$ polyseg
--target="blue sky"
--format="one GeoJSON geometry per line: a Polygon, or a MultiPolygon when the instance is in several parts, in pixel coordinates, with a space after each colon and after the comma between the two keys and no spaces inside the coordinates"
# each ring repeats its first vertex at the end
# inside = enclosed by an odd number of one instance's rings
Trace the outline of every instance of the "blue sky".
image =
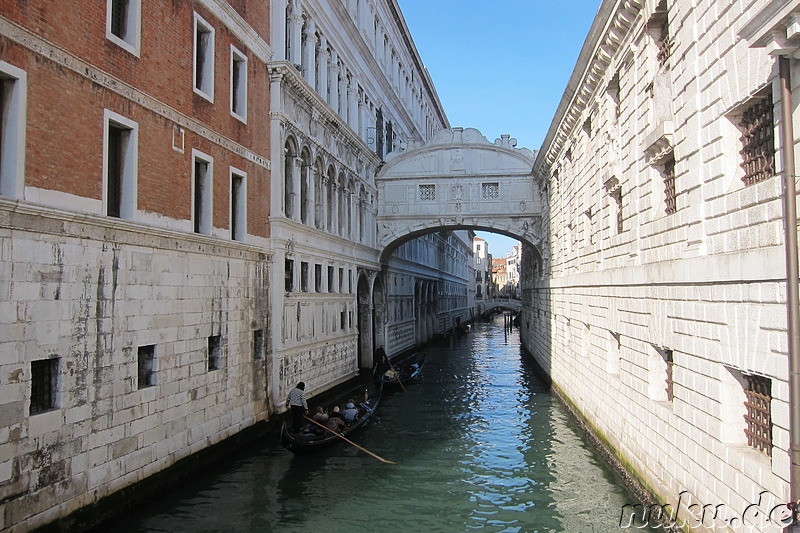
{"type": "MultiPolygon", "coordinates": [[[[517,146],[538,150],[542,144],[601,0],[523,0],[504,2],[488,0],[398,0],[418,51],[436,87],[439,97],[452,126],[477,128],[490,142],[507,133],[518,141],[517,146]]],[[[489,244],[489,252],[501,258],[517,242],[501,235],[480,233],[489,244]]]]}

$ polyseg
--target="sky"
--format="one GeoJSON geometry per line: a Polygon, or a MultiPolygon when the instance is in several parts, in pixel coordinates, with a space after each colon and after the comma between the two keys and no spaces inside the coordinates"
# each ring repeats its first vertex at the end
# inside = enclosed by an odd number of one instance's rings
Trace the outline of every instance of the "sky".
{"type": "MultiPolygon", "coordinates": [[[[517,146],[537,150],[541,147],[601,0],[522,0],[503,2],[492,0],[397,0],[420,56],[431,77],[452,127],[477,128],[491,143],[505,133],[518,140],[517,146]]],[[[498,234],[478,232],[489,244],[489,252],[495,257],[503,257],[518,241],[498,234]]]]}

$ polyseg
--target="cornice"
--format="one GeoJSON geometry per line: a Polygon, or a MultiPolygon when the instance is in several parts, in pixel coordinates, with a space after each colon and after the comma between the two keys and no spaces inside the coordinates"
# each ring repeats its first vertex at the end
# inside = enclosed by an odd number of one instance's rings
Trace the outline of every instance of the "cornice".
{"type": "Polygon", "coordinates": [[[768,53],[774,56],[780,56],[787,55],[797,57],[800,50],[800,0],[773,0],[751,18],[737,35],[747,41],[751,48],[766,48],[768,53]]]}
{"type": "Polygon", "coordinates": [[[5,18],[0,17],[0,35],[48,60],[85,78],[97,85],[115,93],[172,122],[244,158],[257,165],[267,169],[271,168],[271,161],[242,145],[216,132],[198,120],[184,114],[122,80],[90,64],[82,59],[5,18]]]}
{"type": "Polygon", "coordinates": [[[266,42],[229,3],[221,0],[199,0],[199,3],[218,18],[246,47],[264,63],[268,62],[272,57],[273,53],[271,47],[266,42]]]}
{"type": "Polygon", "coordinates": [[[592,102],[605,77],[607,69],[611,66],[642,8],[642,0],[604,0],[600,7],[579,55],[578,60],[563,95],[533,169],[537,175],[546,173],[564,149],[572,133],[579,125],[587,108],[592,102]]]}

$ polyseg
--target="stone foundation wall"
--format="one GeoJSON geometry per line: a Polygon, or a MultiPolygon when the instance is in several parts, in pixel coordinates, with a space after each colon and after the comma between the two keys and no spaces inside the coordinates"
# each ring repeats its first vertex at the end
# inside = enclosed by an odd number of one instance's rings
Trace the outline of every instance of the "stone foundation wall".
{"type": "Polygon", "coordinates": [[[266,257],[251,247],[144,227],[130,223],[0,202],[0,318],[2,361],[0,365],[0,507],[0,526],[27,529],[49,522],[173,464],[180,459],[232,435],[268,416],[266,353],[253,351],[254,329],[269,334],[268,299],[269,268],[266,257]],[[53,407],[31,415],[33,387],[40,392],[43,383],[32,383],[32,365],[41,360],[55,360],[53,407]],[[152,385],[140,382],[139,348],[153,346],[152,385]],[[218,370],[209,370],[209,338],[219,336],[218,370]]]}

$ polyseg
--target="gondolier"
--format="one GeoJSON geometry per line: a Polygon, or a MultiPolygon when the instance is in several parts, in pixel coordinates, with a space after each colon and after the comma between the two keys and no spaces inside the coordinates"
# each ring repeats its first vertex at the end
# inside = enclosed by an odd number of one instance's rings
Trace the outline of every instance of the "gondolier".
{"type": "Polygon", "coordinates": [[[304,424],[304,417],[308,412],[308,406],[304,394],[305,385],[304,382],[299,382],[289,393],[286,400],[286,405],[291,408],[293,424],[292,428],[294,432],[298,432],[304,424]]]}

